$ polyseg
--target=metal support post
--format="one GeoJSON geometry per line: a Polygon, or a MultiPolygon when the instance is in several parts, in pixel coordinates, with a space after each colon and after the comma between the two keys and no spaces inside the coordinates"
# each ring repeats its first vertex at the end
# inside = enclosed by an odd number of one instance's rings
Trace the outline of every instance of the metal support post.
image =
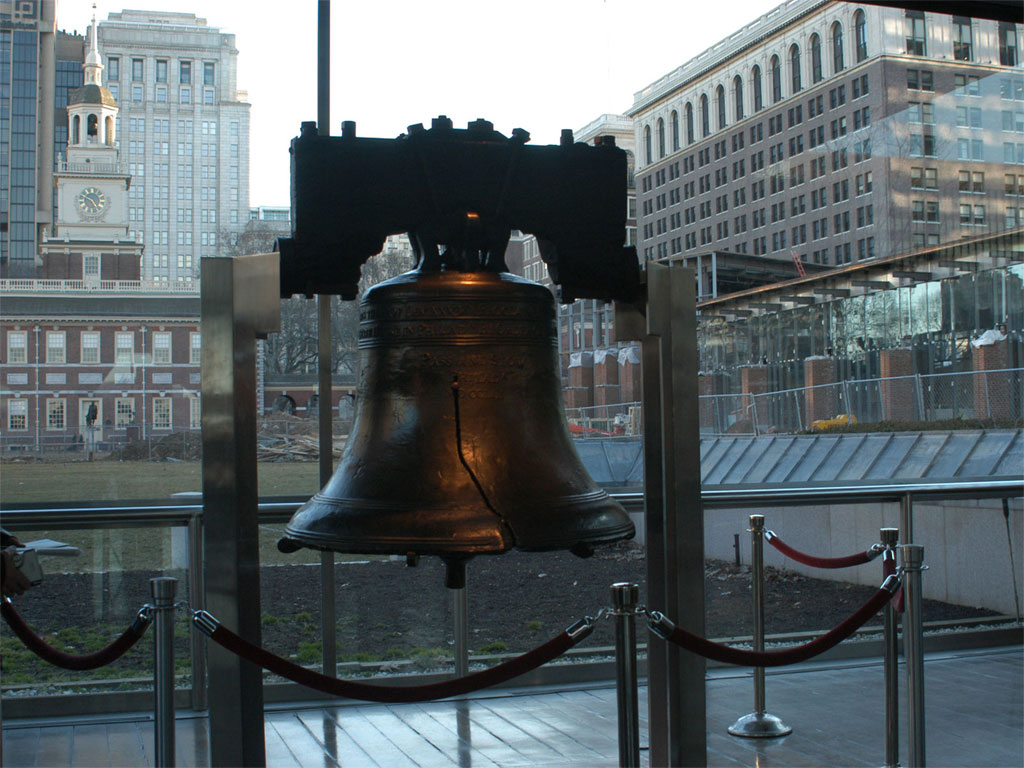
{"type": "Polygon", "coordinates": [[[155,696],[154,709],[155,731],[155,765],[159,768],[164,768],[175,765],[174,652],[173,646],[174,634],[174,614],[177,579],[170,577],[157,577],[150,580],[153,601],[152,608],[155,615],[155,696]]]}
{"type": "MultiPolygon", "coordinates": [[[[777,717],[766,712],[765,697],[765,671],[763,667],[755,667],[753,671],[754,687],[754,712],[738,719],[728,730],[729,734],[750,738],[774,738],[784,736],[792,732],[792,728],[786,725],[777,717]]],[[[750,515],[752,585],[753,607],[753,650],[759,653],[764,651],[764,576],[763,553],[764,515],[750,515]]]]}
{"type": "MultiPolygon", "coordinates": [[[[257,254],[229,258],[203,257],[201,289],[203,478],[203,534],[205,607],[225,625],[254,644],[261,642],[261,626],[256,438],[256,382],[255,359],[256,338],[280,329],[279,264],[278,254],[257,254]]],[[[265,765],[262,670],[213,643],[207,653],[211,766],[265,765]]]]}
{"type": "Polygon", "coordinates": [[[616,678],[618,713],[618,742],[619,764],[622,768],[639,768],[640,762],[638,688],[638,678],[635,617],[639,593],[638,584],[621,582],[611,585],[612,601],[612,613],[616,618],[615,634],[616,640],[616,678]]]}
{"type": "Polygon", "coordinates": [[[455,677],[463,677],[468,674],[469,629],[468,624],[468,601],[467,588],[465,584],[461,588],[449,590],[452,594],[453,606],[453,630],[455,646],[455,677]]]}
{"type": "MultiPolygon", "coordinates": [[[[646,332],[643,336],[643,402],[645,469],[645,519],[647,543],[648,599],[651,604],[667,606],[663,610],[695,634],[704,634],[704,557],[703,510],[700,494],[699,420],[697,374],[695,275],[692,270],[651,263],[647,267],[646,332]]],[[[651,643],[648,651],[650,766],[706,766],[706,660],[668,643],[651,643]]]]}
{"type": "Polygon", "coordinates": [[[906,492],[900,498],[900,540],[906,544],[913,542],[913,502],[912,493],[906,492]]]}
{"type": "Polygon", "coordinates": [[[905,608],[904,631],[904,646],[907,674],[909,768],[925,768],[925,697],[924,685],[921,574],[927,568],[923,564],[923,547],[919,545],[905,544],[901,546],[904,572],[905,608]]]}
{"type": "MultiPolygon", "coordinates": [[[[332,336],[331,321],[332,295],[319,295],[317,299],[318,377],[319,480],[321,488],[329,481],[333,473],[333,421],[332,336]]],[[[335,569],[334,552],[323,551],[321,555],[321,621],[322,667],[325,675],[337,676],[335,569]]],[[[329,99],[330,89],[330,0],[318,0],[317,72],[318,108],[317,115],[318,135],[326,137],[330,135],[329,99]]]]}
{"type": "MultiPolygon", "coordinates": [[[[899,765],[899,728],[898,643],[896,610],[891,599],[883,610],[884,677],[885,683],[885,729],[886,733],[885,768],[895,768],[899,765]]],[[[883,579],[887,570],[886,563],[892,563],[892,572],[895,572],[895,550],[898,540],[899,530],[895,528],[880,528],[880,540],[885,549],[883,553],[883,579]]]]}
{"type": "MultiPolygon", "coordinates": [[[[190,607],[194,610],[205,610],[205,593],[203,573],[203,524],[201,515],[194,515],[189,519],[188,530],[188,592],[190,607]]],[[[203,711],[207,709],[207,671],[206,638],[197,632],[190,633],[192,677],[191,706],[194,711],[203,711]]]]}

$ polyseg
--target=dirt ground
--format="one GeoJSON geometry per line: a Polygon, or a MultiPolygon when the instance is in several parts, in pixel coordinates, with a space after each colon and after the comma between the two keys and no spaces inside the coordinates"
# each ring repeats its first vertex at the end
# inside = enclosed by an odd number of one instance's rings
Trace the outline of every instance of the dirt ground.
{"type": "MultiPolygon", "coordinates": [[[[585,615],[593,615],[610,602],[610,584],[623,580],[640,584],[642,602],[646,603],[645,561],[641,550],[627,544],[601,549],[586,561],[567,553],[512,553],[498,557],[481,557],[469,562],[467,577],[471,648],[476,653],[522,652],[535,647],[585,615]]],[[[338,654],[341,661],[386,662],[409,658],[431,667],[452,653],[452,594],[443,587],[444,568],[436,558],[425,558],[413,569],[401,561],[382,559],[336,565],[338,654]]],[[[102,627],[114,637],[149,599],[149,572],[54,575],[14,602],[18,611],[38,632],[57,644],[56,632],[69,627],[102,627]]],[[[262,568],[261,591],[263,645],[280,655],[315,664],[320,657],[319,634],[320,596],[318,567],[285,565],[262,568]]],[[[822,632],[840,623],[872,594],[875,588],[818,580],[769,568],[766,585],[766,629],[769,634],[805,630],[822,632]]],[[[705,566],[706,636],[716,638],[751,634],[750,574],[747,567],[709,560],[705,566]]],[[[991,615],[982,610],[925,600],[925,621],[991,615]]],[[[614,645],[612,622],[604,620],[581,648],[614,645]]],[[[187,658],[187,630],[183,611],[178,634],[180,654],[187,658]]],[[[125,664],[145,667],[147,654],[140,652],[125,664]]],[[[8,629],[3,627],[4,640],[12,642],[8,629]]],[[[881,570],[877,562],[861,567],[881,570]]],[[[3,673],[12,671],[5,659],[3,673]]]]}

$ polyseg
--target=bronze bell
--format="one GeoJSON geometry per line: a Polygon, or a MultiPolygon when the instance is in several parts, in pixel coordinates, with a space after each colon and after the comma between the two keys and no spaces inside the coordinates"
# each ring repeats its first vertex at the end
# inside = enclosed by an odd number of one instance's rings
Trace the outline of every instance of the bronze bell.
{"type": "Polygon", "coordinates": [[[558,371],[554,297],[545,287],[503,271],[420,270],[380,283],[362,298],[359,336],[360,368],[355,421],[338,468],[328,484],[293,515],[280,546],[287,551],[302,547],[341,552],[407,555],[412,563],[420,555],[439,555],[448,565],[447,586],[462,586],[465,560],[478,554],[499,554],[511,550],[568,550],[585,557],[594,546],[632,537],[635,529],[622,507],[591,480],[572,445],[564,415],[558,371]]]}

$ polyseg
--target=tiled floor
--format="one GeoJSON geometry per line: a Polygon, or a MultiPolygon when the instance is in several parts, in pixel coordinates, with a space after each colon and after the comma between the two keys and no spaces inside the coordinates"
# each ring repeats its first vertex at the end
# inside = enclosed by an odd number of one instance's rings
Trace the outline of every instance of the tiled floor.
{"type": "MultiPolygon", "coordinates": [[[[267,765],[359,768],[365,766],[613,766],[617,764],[615,688],[599,685],[564,690],[496,692],[464,700],[388,706],[351,704],[269,710],[265,722],[267,765]]],[[[879,766],[885,761],[881,664],[852,662],[840,665],[791,667],[767,676],[767,709],[794,728],[791,736],[771,741],[739,739],[726,734],[726,727],[753,707],[750,674],[729,670],[715,672],[708,680],[708,764],[714,766],[879,766]]],[[[1018,648],[933,655],[926,662],[927,765],[932,766],[1024,766],[1024,653],[1018,648]]],[[[3,766],[152,766],[153,730],[151,719],[143,716],[56,722],[4,721],[3,766]]],[[[209,766],[207,718],[181,715],[176,724],[178,766],[209,766]]],[[[646,763],[646,697],[641,690],[641,742],[646,763]]],[[[900,750],[906,765],[905,726],[900,750]]]]}

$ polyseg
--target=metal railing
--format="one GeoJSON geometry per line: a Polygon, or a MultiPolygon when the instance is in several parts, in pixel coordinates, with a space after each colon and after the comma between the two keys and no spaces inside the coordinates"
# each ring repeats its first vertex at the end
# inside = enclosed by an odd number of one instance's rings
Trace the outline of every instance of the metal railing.
{"type": "Polygon", "coordinates": [[[199,280],[184,281],[104,280],[67,279],[31,279],[9,278],[0,280],[0,293],[9,294],[21,293],[32,294],[86,294],[105,293],[130,294],[199,294],[199,280]]]}
{"type": "Polygon", "coordinates": [[[814,428],[816,422],[834,420],[861,423],[938,422],[957,419],[979,419],[997,422],[1013,422],[1024,418],[1024,368],[950,373],[841,381],[830,384],[753,394],[707,395],[700,398],[701,430],[714,433],[753,434],[798,432],[814,428]]]}

